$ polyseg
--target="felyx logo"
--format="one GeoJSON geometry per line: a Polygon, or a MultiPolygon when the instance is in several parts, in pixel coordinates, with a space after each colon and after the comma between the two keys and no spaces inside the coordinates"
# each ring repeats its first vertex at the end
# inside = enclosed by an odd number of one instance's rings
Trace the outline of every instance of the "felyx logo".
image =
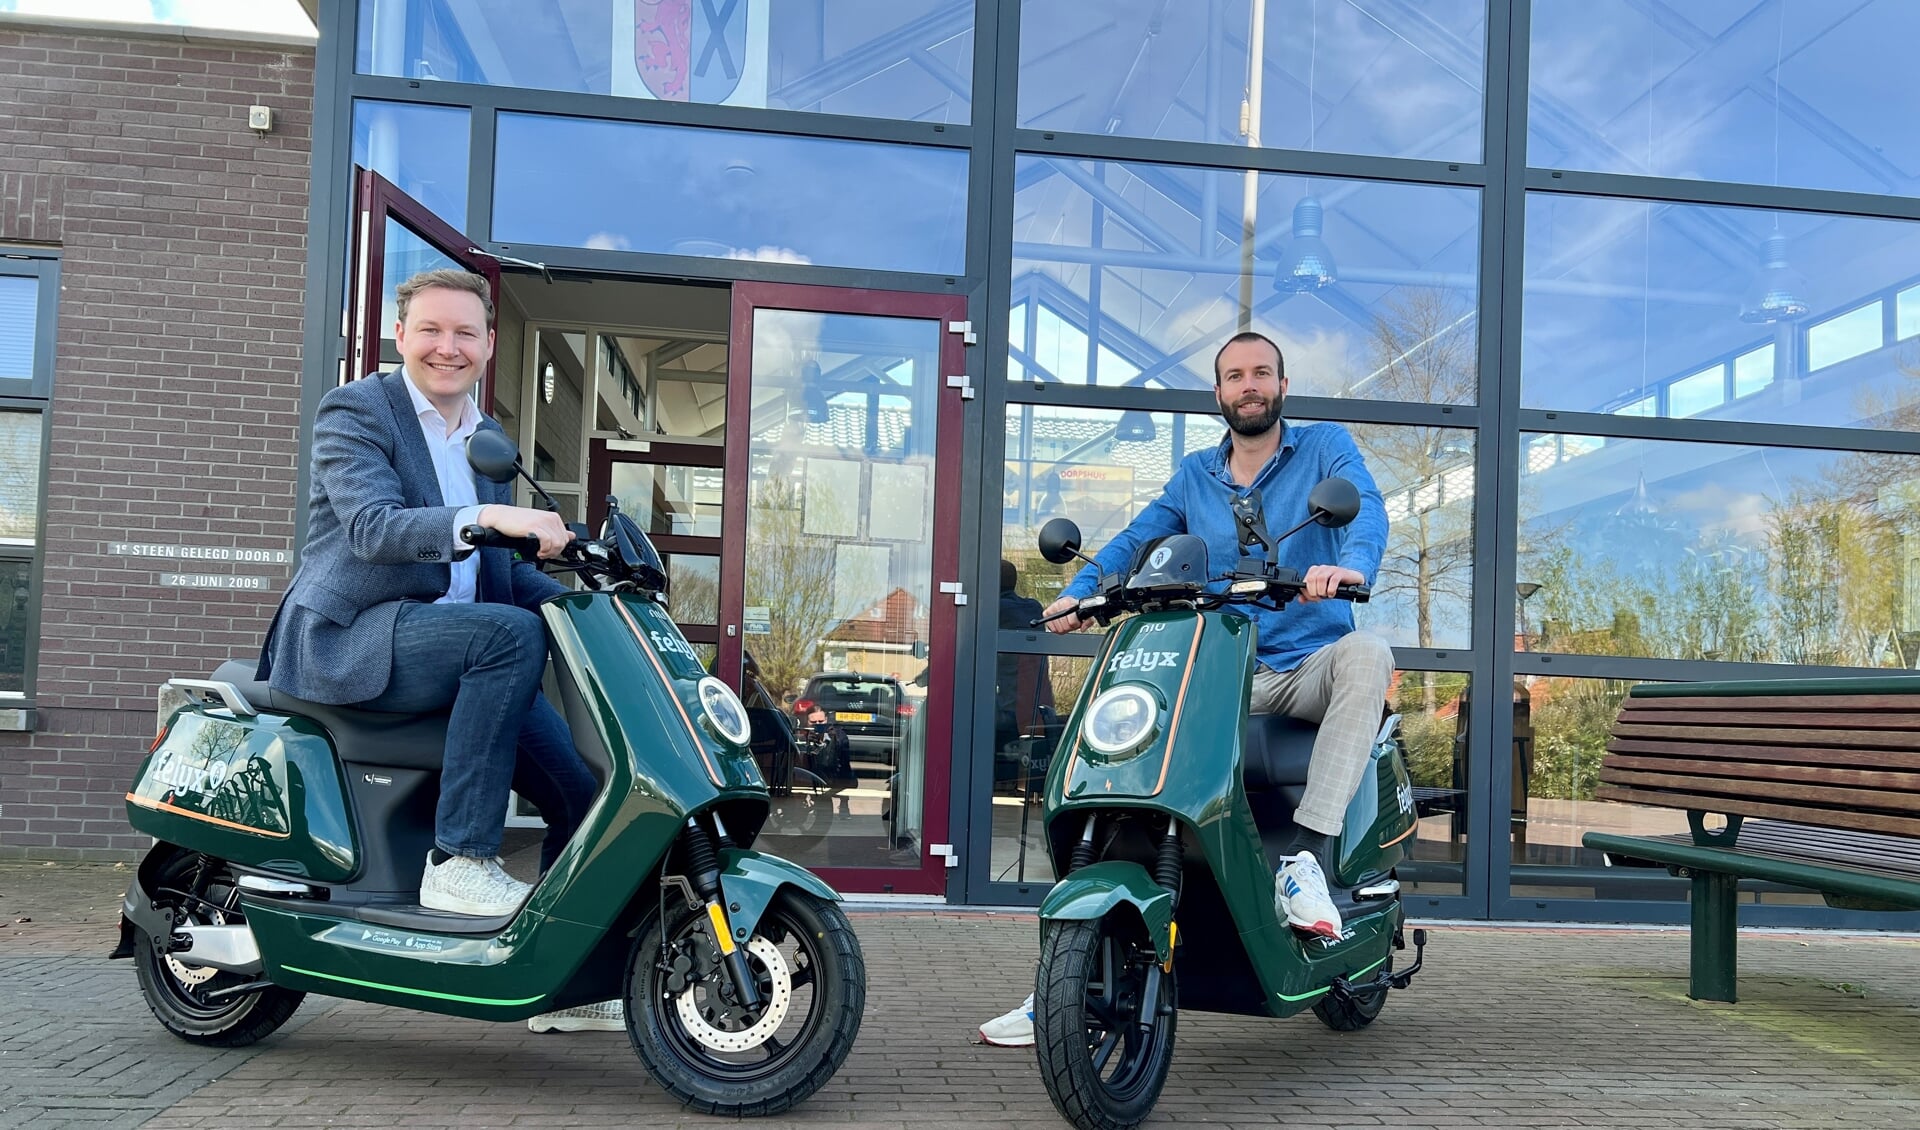
{"type": "Polygon", "coordinates": [[[1142,649],[1132,649],[1115,656],[1106,667],[1109,672],[1136,670],[1144,673],[1165,667],[1170,668],[1180,665],[1180,652],[1142,649]]]}

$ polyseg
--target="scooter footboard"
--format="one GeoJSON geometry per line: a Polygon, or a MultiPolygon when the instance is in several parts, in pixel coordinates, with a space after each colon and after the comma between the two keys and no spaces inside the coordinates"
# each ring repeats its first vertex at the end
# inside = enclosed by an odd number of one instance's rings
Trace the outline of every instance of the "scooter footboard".
{"type": "Polygon", "coordinates": [[[1043,902],[1040,913],[1043,932],[1050,922],[1099,920],[1120,906],[1129,905],[1138,913],[1155,948],[1157,959],[1163,963],[1171,958],[1174,941],[1172,937],[1173,901],[1171,893],[1154,881],[1142,865],[1124,860],[1108,860],[1083,867],[1056,883],[1043,902]]]}
{"type": "Polygon", "coordinates": [[[782,887],[793,886],[828,901],[841,902],[840,894],[810,871],[783,858],[747,849],[734,848],[721,850],[720,889],[728,904],[727,919],[740,942],[752,938],[758,922],[782,887]]]}

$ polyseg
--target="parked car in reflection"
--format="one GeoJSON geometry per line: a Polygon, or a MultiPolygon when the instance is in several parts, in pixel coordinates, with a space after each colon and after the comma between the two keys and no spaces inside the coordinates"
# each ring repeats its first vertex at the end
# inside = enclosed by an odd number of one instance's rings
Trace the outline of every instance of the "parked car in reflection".
{"type": "Polygon", "coordinates": [[[884,775],[896,767],[904,733],[917,711],[916,702],[908,698],[899,680],[891,675],[823,672],[810,677],[792,709],[797,730],[825,725],[840,729],[846,736],[854,777],[884,775]]]}

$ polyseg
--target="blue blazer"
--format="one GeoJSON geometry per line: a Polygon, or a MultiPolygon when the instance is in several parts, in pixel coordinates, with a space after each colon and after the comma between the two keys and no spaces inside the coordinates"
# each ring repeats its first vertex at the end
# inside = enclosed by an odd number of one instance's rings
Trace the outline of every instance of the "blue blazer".
{"type": "MultiPolygon", "coordinates": [[[[332,390],[322,399],[315,421],[307,536],[301,562],[267,635],[256,675],[277,690],[324,704],[351,704],[373,699],[388,686],[393,660],[393,634],[397,613],[405,601],[434,602],[450,588],[457,508],[443,504],[436,472],[402,375],[374,375],[332,390]]],[[[476,601],[513,604],[530,609],[567,588],[506,549],[480,549],[476,601]]],[[[510,486],[475,475],[478,503],[511,503],[510,486]]],[[[479,428],[500,430],[496,422],[483,416],[479,428]]]]}

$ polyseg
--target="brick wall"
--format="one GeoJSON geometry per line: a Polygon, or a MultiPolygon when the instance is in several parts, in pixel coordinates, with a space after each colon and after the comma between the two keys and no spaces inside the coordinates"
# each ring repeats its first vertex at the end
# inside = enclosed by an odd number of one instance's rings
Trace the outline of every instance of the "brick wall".
{"type": "Polygon", "coordinates": [[[118,858],[148,843],[128,830],[121,797],[152,736],[155,686],[171,674],[201,675],[225,657],[254,653],[289,571],[286,565],[193,564],[192,571],[269,577],[267,593],[239,593],[159,588],[162,562],[106,555],[109,541],[291,550],[298,439],[303,280],[313,94],[311,49],[0,26],[0,242],[56,245],[63,255],[50,435],[35,732],[0,735],[0,857],[118,858]],[[275,130],[263,137],[246,128],[246,107],[258,102],[275,110],[275,130]]]}

